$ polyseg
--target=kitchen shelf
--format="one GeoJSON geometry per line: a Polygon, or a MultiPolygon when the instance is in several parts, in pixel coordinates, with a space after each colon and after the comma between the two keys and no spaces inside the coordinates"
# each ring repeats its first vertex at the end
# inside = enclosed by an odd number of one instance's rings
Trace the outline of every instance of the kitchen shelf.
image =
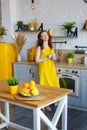
{"type": "Polygon", "coordinates": [[[53,44],[57,43],[61,44],[59,43],[63,44],[67,44],[67,41],[57,41],[59,42],[55,41],[52,41],[52,43],[55,43],[53,44]]]}
{"type": "Polygon", "coordinates": [[[77,46],[76,44],[75,48],[87,48],[87,46],[77,46]]]}
{"type": "Polygon", "coordinates": [[[54,36],[51,38],[79,38],[76,36],[70,36],[72,37],[66,36],[54,36]]]}
{"type": "Polygon", "coordinates": [[[41,30],[27,30],[23,31],[25,30],[19,30],[21,31],[17,30],[14,32],[37,32],[41,30]]]}
{"type": "Polygon", "coordinates": [[[19,29],[15,30],[15,32],[37,32],[43,30],[43,24],[42,22],[38,30],[28,30],[28,25],[24,25],[22,29],[21,27],[21,30],[17,30],[19,29]]]}

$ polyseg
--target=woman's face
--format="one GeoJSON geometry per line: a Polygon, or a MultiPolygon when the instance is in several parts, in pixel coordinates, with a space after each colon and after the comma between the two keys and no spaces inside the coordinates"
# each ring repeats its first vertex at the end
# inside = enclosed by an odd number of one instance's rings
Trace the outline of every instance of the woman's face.
{"type": "Polygon", "coordinates": [[[41,39],[44,41],[48,41],[49,40],[49,36],[47,32],[43,32],[41,35],[41,39]]]}

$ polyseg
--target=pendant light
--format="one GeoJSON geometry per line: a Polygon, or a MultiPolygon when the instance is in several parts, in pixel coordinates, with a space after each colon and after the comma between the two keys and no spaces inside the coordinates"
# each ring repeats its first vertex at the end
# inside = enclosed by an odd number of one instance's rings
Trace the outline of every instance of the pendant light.
{"type": "Polygon", "coordinates": [[[31,9],[34,9],[35,8],[35,4],[34,0],[31,0],[31,9]]]}

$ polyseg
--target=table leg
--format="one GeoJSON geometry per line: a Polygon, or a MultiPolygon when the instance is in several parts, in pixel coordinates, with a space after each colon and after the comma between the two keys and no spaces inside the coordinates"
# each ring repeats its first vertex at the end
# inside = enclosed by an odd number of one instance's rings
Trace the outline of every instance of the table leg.
{"type": "Polygon", "coordinates": [[[4,105],[5,109],[5,116],[7,117],[8,121],[10,120],[9,111],[9,103],[7,102],[5,102],[5,107],[4,105]]]}
{"type": "Polygon", "coordinates": [[[62,130],[67,130],[67,95],[65,98],[65,103],[64,108],[62,114],[62,130]]]}
{"type": "Polygon", "coordinates": [[[67,96],[65,96],[61,99],[60,100],[58,106],[56,110],[52,119],[52,121],[50,121],[46,115],[41,111],[40,112],[40,116],[43,121],[46,125],[46,127],[47,125],[49,129],[47,130],[57,130],[56,126],[60,118],[60,117],[62,113],[62,130],[67,130],[67,96]]]}
{"type": "MultiPolygon", "coordinates": [[[[9,122],[10,118],[9,113],[9,103],[7,102],[5,102],[5,107],[4,105],[5,113],[5,117],[7,118],[7,122],[9,122]]],[[[6,126],[6,130],[8,130],[8,126],[6,126]]]]}
{"type": "Polygon", "coordinates": [[[34,126],[33,124],[34,127],[33,130],[40,130],[40,126],[41,128],[40,123],[41,125],[40,120],[40,109],[37,108],[33,110],[33,118],[34,116],[33,121],[34,126]]]}

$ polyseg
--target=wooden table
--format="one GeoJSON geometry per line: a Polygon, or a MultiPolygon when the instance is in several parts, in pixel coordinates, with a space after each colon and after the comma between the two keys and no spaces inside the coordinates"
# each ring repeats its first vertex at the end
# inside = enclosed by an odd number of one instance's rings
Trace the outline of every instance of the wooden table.
{"type": "MultiPolygon", "coordinates": [[[[9,86],[7,85],[7,81],[0,81],[0,101],[3,101],[4,102],[5,114],[6,115],[4,115],[0,113],[0,116],[5,122],[2,123],[4,124],[0,124],[0,129],[4,127],[6,127],[10,126],[17,129],[22,130],[31,130],[30,128],[26,128],[17,124],[14,123],[10,121],[9,108],[9,104],[11,104],[19,106],[26,108],[32,109],[33,111],[33,130],[41,130],[41,120],[45,123],[48,128],[48,130],[57,130],[56,126],[59,120],[61,113],[62,115],[62,130],[67,130],[67,100],[68,94],[72,93],[72,90],[66,89],[59,88],[61,89],[46,87],[38,85],[37,85],[39,89],[40,92],[43,92],[47,94],[47,96],[43,99],[39,101],[21,101],[14,98],[14,96],[9,93],[9,86]],[[57,101],[59,100],[59,104],[51,121],[48,118],[43,112],[41,109],[51,104],[56,102],[57,101]]],[[[19,87],[19,91],[21,87],[23,83],[20,83],[19,87]]]]}

